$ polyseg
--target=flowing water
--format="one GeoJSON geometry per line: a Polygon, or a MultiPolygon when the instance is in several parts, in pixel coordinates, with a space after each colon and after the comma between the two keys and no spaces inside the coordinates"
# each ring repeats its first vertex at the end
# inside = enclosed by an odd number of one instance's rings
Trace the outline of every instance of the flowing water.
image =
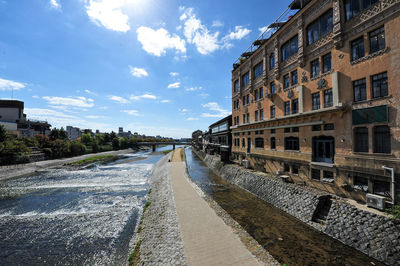
{"type": "Polygon", "coordinates": [[[277,208],[261,200],[252,194],[238,187],[228,183],[216,175],[192,152],[191,148],[187,148],[185,151],[189,174],[193,181],[209,195],[261,245],[276,259],[281,263],[287,265],[384,265],[379,262],[354,249],[343,244],[305,224],[277,208]]]}
{"type": "MultiPolygon", "coordinates": [[[[34,175],[0,182],[0,265],[18,265],[69,264],[78,265],[95,264],[120,265],[126,263],[129,251],[129,243],[134,235],[134,230],[141,211],[148,188],[146,181],[154,164],[162,157],[161,153],[142,152],[134,154],[125,154],[121,160],[103,165],[95,164],[89,168],[76,170],[60,169],[51,170],[34,175]]],[[[161,151],[173,148],[168,146],[157,149],[161,151]]]]}

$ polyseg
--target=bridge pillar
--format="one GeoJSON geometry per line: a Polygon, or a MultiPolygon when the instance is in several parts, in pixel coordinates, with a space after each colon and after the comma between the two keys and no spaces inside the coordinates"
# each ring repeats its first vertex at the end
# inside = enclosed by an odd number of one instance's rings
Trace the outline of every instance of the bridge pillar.
{"type": "Polygon", "coordinates": [[[173,150],[175,150],[175,144],[173,144],[173,150]]]}
{"type": "Polygon", "coordinates": [[[152,152],[155,152],[156,150],[156,145],[154,145],[156,144],[152,145],[152,152]]]}

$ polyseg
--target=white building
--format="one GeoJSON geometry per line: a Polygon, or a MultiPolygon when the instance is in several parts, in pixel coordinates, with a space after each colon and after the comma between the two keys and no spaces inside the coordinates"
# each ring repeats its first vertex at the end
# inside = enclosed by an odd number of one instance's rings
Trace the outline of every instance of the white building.
{"type": "Polygon", "coordinates": [[[81,137],[82,134],[80,128],[69,126],[67,126],[66,129],[68,139],[72,141],[72,140],[76,140],[80,137],[81,137]]]}

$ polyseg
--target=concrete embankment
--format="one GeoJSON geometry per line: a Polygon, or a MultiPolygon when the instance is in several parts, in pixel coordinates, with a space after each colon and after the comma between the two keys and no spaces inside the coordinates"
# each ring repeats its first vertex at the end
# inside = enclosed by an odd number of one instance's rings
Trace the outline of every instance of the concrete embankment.
{"type": "Polygon", "coordinates": [[[147,265],[273,265],[279,265],[264,249],[220,208],[213,200],[209,198],[191,181],[187,174],[185,162],[181,157],[178,149],[172,159],[170,154],[166,156],[156,164],[148,181],[150,185],[150,190],[142,217],[137,227],[137,233],[132,243],[133,254],[131,260],[132,264],[147,265]],[[248,248],[253,249],[251,253],[248,248]]]}
{"type": "Polygon", "coordinates": [[[358,209],[344,202],[337,198],[333,198],[322,192],[311,188],[298,186],[293,184],[285,183],[278,179],[266,174],[250,171],[236,165],[224,164],[220,162],[219,158],[215,156],[207,155],[200,151],[195,151],[198,155],[206,164],[211,169],[217,174],[227,181],[244,189],[309,225],[349,246],[353,247],[370,256],[389,265],[400,265],[400,222],[395,220],[358,209]]]}
{"type": "Polygon", "coordinates": [[[0,166],[0,180],[3,180],[19,176],[31,174],[36,172],[41,171],[48,169],[57,167],[77,161],[86,159],[93,156],[109,155],[113,155],[124,154],[134,152],[134,150],[130,149],[125,149],[127,150],[122,150],[105,152],[88,154],[74,157],[49,160],[42,161],[24,164],[4,166],[0,166]]]}

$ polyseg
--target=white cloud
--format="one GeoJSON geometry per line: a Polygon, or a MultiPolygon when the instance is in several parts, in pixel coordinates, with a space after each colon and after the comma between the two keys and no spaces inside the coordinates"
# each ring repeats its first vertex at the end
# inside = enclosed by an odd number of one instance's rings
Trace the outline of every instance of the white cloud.
{"type": "Polygon", "coordinates": [[[202,24],[201,20],[197,18],[193,12],[193,8],[180,8],[180,10],[184,10],[183,14],[181,15],[180,19],[183,23],[183,29],[184,35],[188,42],[195,45],[199,53],[206,55],[211,53],[221,48],[218,38],[220,32],[210,33],[207,27],[202,24]]]}
{"type": "Polygon", "coordinates": [[[139,78],[148,76],[148,72],[145,70],[146,69],[140,68],[129,66],[130,70],[130,73],[134,76],[139,78]]]}
{"type": "Polygon", "coordinates": [[[99,109],[104,110],[108,110],[110,108],[106,106],[102,106],[104,107],[99,107],[99,109]]]}
{"type": "Polygon", "coordinates": [[[37,95],[33,95],[32,98],[37,99],[41,98],[37,95]]]}
{"type": "Polygon", "coordinates": [[[136,116],[140,116],[139,112],[136,110],[124,110],[120,112],[122,112],[129,114],[127,115],[136,116]]]}
{"type": "Polygon", "coordinates": [[[97,94],[87,89],[85,89],[84,92],[88,94],[94,95],[98,95],[97,94]]]}
{"type": "Polygon", "coordinates": [[[184,113],[190,111],[188,109],[184,108],[183,109],[179,109],[180,112],[184,113]]]}
{"type": "Polygon", "coordinates": [[[69,97],[62,97],[44,96],[43,99],[47,101],[49,105],[68,106],[84,108],[90,108],[94,106],[94,100],[89,98],[81,97],[75,97],[77,98],[69,97]]]}
{"type": "Polygon", "coordinates": [[[191,88],[186,88],[186,91],[196,91],[204,89],[201,87],[189,87],[191,88]]]}
{"type": "Polygon", "coordinates": [[[169,88],[179,88],[180,86],[180,82],[174,82],[176,83],[169,84],[168,87],[169,88]]]}
{"type": "Polygon", "coordinates": [[[108,96],[109,99],[117,102],[125,104],[130,103],[128,100],[119,96],[115,96],[111,95],[112,96],[108,96]]]}
{"type": "Polygon", "coordinates": [[[126,32],[130,30],[129,20],[129,16],[123,13],[123,7],[130,2],[127,0],[87,0],[86,11],[91,20],[99,26],[102,26],[110,30],[122,32],[126,32]]]}
{"type": "Polygon", "coordinates": [[[223,27],[224,25],[221,21],[217,20],[216,20],[214,21],[213,22],[212,27],[223,27]]]}
{"type": "Polygon", "coordinates": [[[89,116],[86,116],[86,118],[91,119],[103,119],[107,117],[103,116],[91,115],[87,115],[89,116]]]}
{"type": "Polygon", "coordinates": [[[161,103],[169,103],[171,101],[169,100],[161,100],[161,103]]]}
{"type": "Polygon", "coordinates": [[[171,35],[168,31],[163,28],[157,30],[153,30],[152,28],[142,26],[137,29],[137,36],[139,41],[142,45],[142,48],[148,53],[157,56],[165,55],[167,49],[174,49],[178,52],[185,54],[186,52],[186,45],[185,40],[181,39],[178,35],[171,35]]]}
{"type": "Polygon", "coordinates": [[[18,90],[22,89],[26,87],[26,85],[22,83],[9,80],[3,79],[0,78],[0,91],[14,90],[18,90]]]}
{"type": "Polygon", "coordinates": [[[268,26],[263,26],[265,27],[261,27],[257,29],[259,30],[261,34],[265,32],[268,28],[268,26]]]}
{"type": "Polygon", "coordinates": [[[149,99],[154,100],[158,98],[154,95],[150,94],[144,94],[139,96],[132,95],[131,94],[130,99],[136,101],[142,99],[149,99]]]}
{"type": "Polygon", "coordinates": [[[252,31],[248,29],[243,27],[244,26],[235,26],[235,31],[231,32],[222,39],[227,40],[239,40],[243,38],[249,34],[252,31]]]}
{"type": "Polygon", "coordinates": [[[201,107],[206,108],[210,110],[210,111],[217,112],[212,114],[210,113],[202,113],[201,116],[203,117],[207,117],[218,118],[227,116],[231,113],[230,112],[220,107],[218,103],[214,102],[210,102],[206,104],[201,105],[203,106],[201,107]]]}
{"type": "Polygon", "coordinates": [[[60,9],[61,7],[60,2],[59,4],[59,0],[50,0],[50,3],[51,7],[52,7],[56,9],[60,9]]]}
{"type": "Polygon", "coordinates": [[[173,77],[179,76],[179,73],[175,72],[170,72],[169,75],[173,77]]]}
{"type": "Polygon", "coordinates": [[[195,121],[200,119],[197,118],[190,117],[185,120],[189,121],[195,121]]]}
{"type": "Polygon", "coordinates": [[[203,98],[205,98],[209,96],[209,94],[205,93],[201,93],[197,95],[203,98]]]}

